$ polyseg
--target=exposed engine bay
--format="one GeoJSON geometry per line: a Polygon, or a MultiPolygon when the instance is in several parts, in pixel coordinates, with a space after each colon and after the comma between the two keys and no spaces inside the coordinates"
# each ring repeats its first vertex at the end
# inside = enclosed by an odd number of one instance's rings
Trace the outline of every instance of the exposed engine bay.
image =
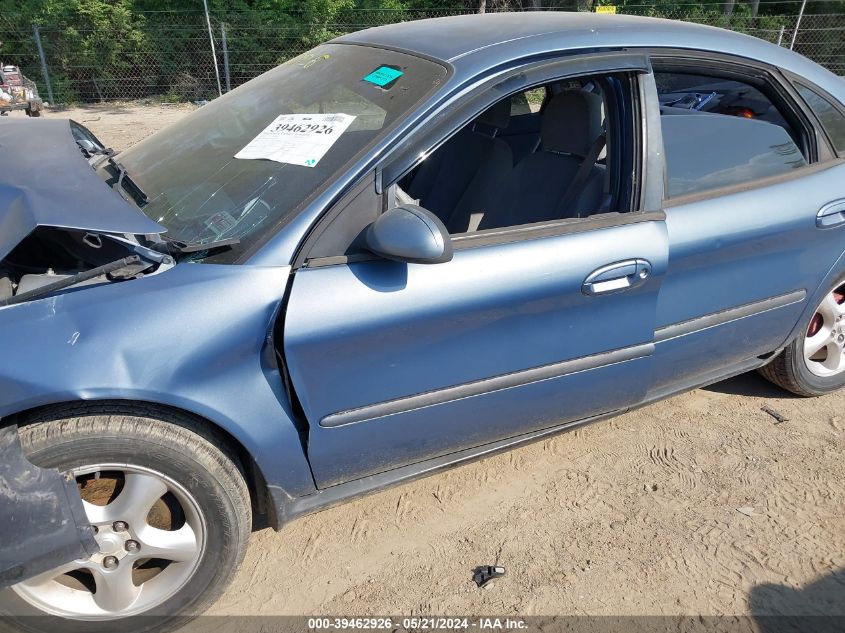
{"type": "Polygon", "coordinates": [[[0,175],[0,205],[3,209],[0,236],[0,308],[94,285],[122,281],[164,271],[176,263],[173,254],[183,255],[190,245],[174,244],[157,236],[166,229],[139,211],[123,192],[130,180],[123,173],[122,186],[110,187],[94,172],[92,162],[112,159],[114,152],[105,148],[89,131],[75,122],[55,119],[33,121],[26,125],[0,125],[0,145],[11,147],[27,146],[29,156],[37,156],[37,167],[29,160],[9,161],[0,175]]]}
{"type": "Polygon", "coordinates": [[[49,227],[38,227],[15,247],[0,264],[0,306],[36,299],[60,290],[129,279],[154,271],[155,263],[133,253],[132,242],[123,237],[90,232],[49,227]]]}

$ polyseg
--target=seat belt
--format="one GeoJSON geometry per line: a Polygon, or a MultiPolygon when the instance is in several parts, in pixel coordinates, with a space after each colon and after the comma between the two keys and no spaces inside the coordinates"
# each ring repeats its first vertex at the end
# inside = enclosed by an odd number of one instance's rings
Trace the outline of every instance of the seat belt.
{"type": "MultiPolygon", "coordinates": [[[[613,197],[611,194],[611,168],[610,157],[607,155],[605,163],[605,170],[603,187],[602,192],[602,197],[600,206],[596,213],[607,213],[610,209],[613,201],[613,197]]],[[[607,146],[609,151],[610,150],[609,146],[607,146]]]]}
{"type": "Polygon", "coordinates": [[[606,141],[605,135],[601,134],[596,139],[591,146],[583,160],[579,166],[574,177],[560,201],[558,205],[556,217],[561,218],[566,210],[576,199],[595,165],[599,155],[604,148],[606,141]]]}

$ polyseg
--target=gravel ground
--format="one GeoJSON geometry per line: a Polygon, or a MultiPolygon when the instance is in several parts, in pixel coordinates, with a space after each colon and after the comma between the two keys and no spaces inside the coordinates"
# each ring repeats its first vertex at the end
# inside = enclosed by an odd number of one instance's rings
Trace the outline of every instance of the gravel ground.
{"type": "MultiPolygon", "coordinates": [[[[845,614],[845,393],[809,400],[789,396],[753,373],[670,399],[622,416],[304,518],[277,533],[267,530],[254,534],[245,562],[225,596],[210,611],[214,614],[575,614],[728,615],[792,613],[845,614]],[[507,575],[478,590],[470,579],[473,566],[495,563],[506,566],[507,575]],[[780,425],[760,408],[766,404],[790,419],[780,425]]],[[[191,111],[194,107],[124,105],[79,108],[46,115],[70,117],[90,127],[106,144],[122,149],[191,111]]]]}

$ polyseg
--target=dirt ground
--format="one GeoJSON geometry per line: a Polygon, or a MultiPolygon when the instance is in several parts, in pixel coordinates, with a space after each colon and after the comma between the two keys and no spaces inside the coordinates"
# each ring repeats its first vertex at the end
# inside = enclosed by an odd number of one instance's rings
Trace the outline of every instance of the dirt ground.
{"type": "MultiPolygon", "coordinates": [[[[154,132],[174,122],[197,108],[191,104],[180,104],[150,105],[133,102],[98,105],[45,111],[43,116],[50,118],[69,118],[87,127],[105,144],[116,149],[125,149],[154,132]]],[[[6,115],[11,118],[26,118],[24,111],[14,111],[6,115]]]]}
{"type": "MultiPolygon", "coordinates": [[[[793,613],[845,614],[845,392],[813,400],[795,398],[750,373],[628,414],[298,520],[278,534],[268,530],[254,534],[245,562],[225,596],[210,610],[214,614],[454,615],[459,614],[731,615],[793,613]],[[480,590],[470,581],[474,566],[495,563],[505,566],[508,574],[480,590]],[[781,424],[760,409],[765,403],[790,418],[781,424]]],[[[73,118],[91,128],[105,143],[121,149],[193,110],[188,106],[109,105],[46,114],[73,118]]]]}

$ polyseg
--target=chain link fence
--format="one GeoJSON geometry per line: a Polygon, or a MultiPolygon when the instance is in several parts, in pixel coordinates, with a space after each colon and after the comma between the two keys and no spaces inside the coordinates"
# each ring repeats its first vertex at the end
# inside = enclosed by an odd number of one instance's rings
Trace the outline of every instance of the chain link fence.
{"type": "MultiPolygon", "coordinates": [[[[305,11],[266,12],[258,11],[234,12],[206,17],[204,11],[159,11],[110,16],[107,28],[97,26],[92,19],[58,19],[33,25],[20,15],[0,14],[0,62],[19,65],[28,77],[36,81],[43,98],[60,103],[147,99],[173,102],[211,99],[220,92],[225,92],[322,42],[342,34],[378,25],[417,19],[475,13],[476,9],[383,10],[347,9],[319,19],[305,11]]],[[[800,1],[795,0],[795,14],[753,16],[744,2],[728,14],[724,2],[675,4],[668,11],[664,5],[626,4],[617,7],[618,13],[652,16],[709,24],[742,32],[788,47],[794,42],[794,49],[839,74],[845,75],[845,16],[841,13],[815,13],[799,16],[800,1]]],[[[487,12],[509,8],[506,2],[488,2],[487,12]]],[[[779,2],[778,6],[793,6],[792,2],[779,2]]]]}

